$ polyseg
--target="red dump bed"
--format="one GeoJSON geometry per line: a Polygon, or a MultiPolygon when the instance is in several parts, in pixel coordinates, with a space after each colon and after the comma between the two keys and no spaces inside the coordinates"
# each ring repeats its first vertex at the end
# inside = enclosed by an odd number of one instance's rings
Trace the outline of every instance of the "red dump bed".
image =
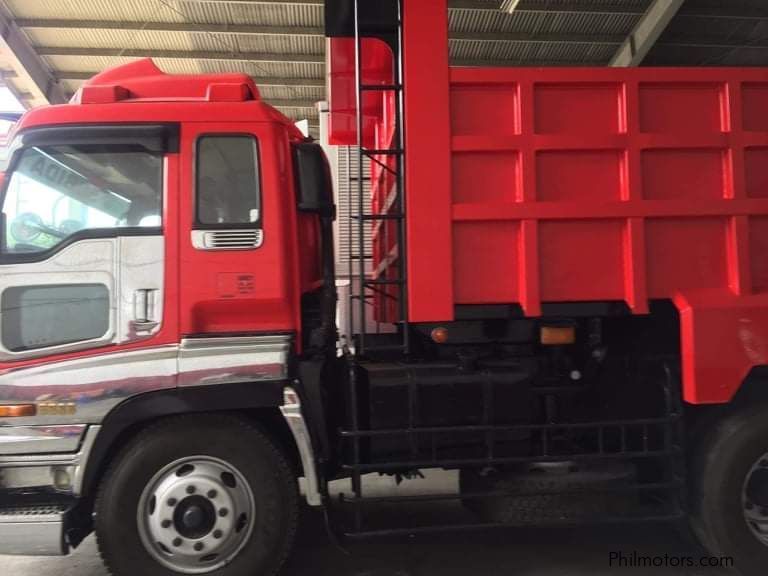
{"type": "MultiPolygon", "coordinates": [[[[694,403],[727,401],[753,366],[768,364],[768,70],[761,69],[447,68],[446,32],[439,27],[442,10],[427,10],[429,1],[406,14],[405,52],[408,281],[410,321],[450,321],[458,304],[518,303],[529,317],[539,315],[545,302],[625,301],[636,314],[647,313],[649,299],[672,299],[681,313],[686,399],[694,403]]],[[[385,255],[390,246],[379,252],[380,273],[386,274],[385,255]]],[[[374,193],[374,210],[381,206],[374,193]]]]}
{"type": "MultiPolygon", "coordinates": [[[[696,353],[703,377],[711,381],[704,394],[716,396],[739,384],[750,366],[765,363],[768,350],[768,108],[768,72],[764,70],[710,69],[511,69],[451,69],[450,94],[451,158],[450,230],[451,252],[432,253],[430,266],[451,269],[452,302],[445,302],[446,288],[433,282],[430,307],[445,315],[454,304],[520,303],[528,316],[540,315],[542,302],[625,301],[635,313],[647,313],[649,299],[673,299],[688,318],[688,354],[696,353]],[[740,372],[718,380],[719,358],[732,348],[740,372]]],[[[410,211],[409,242],[422,242],[419,223],[434,219],[434,202],[410,211]]],[[[700,395],[690,379],[689,399],[700,395]]],[[[429,284],[434,275],[422,275],[418,281],[429,284]]],[[[431,195],[430,188],[409,193],[431,195]]]]}
{"type": "MultiPolygon", "coordinates": [[[[768,264],[764,250],[768,244],[768,101],[768,73],[762,70],[554,69],[452,69],[450,90],[452,258],[434,263],[452,268],[454,304],[520,302],[528,315],[539,315],[542,302],[585,301],[625,301],[638,313],[646,312],[648,300],[707,290],[728,294],[760,293],[768,289],[768,264]]],[[[430,214],[411,211],[410,219],[428,219],[430,214]]]]}

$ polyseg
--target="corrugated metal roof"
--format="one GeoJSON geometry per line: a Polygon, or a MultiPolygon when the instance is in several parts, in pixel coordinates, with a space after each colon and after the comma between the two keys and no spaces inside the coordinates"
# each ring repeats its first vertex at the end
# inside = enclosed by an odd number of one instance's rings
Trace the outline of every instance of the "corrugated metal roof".
{"type": "MultiPolygon", "coordinates": [[[[323,6],[319,0],[297,3],[263,2],[240,0],[139,0],[107,2],[103,0],[0,0],[8,16],[18,24],[25,38],[66,92],[74,92],[86,76],[137,57],[154,56],[161,68],[171,73],[193,73],[243,71],[257,78],[265,98],[277,102],[290,116],[316,121],[316,110],[306,104],[324,98],[324,67],[323,6]]],[[[648,8],[652,0],[522,0],[512,15],[498,10],[503,0],[450,0],[451,55],[455,65],[509,64],[516,65],[605,65],[648,8]]],[[[768,3],[764,0],[687,0],[645,62],[664,65],[686,64],[768,65],[768,3]]],[[[15,64],[0,56],[0,72],[6,69],[5,82],[19,94],[28,90],[15,64]]],[[[30,94],[30,102],[39,102],[40,94],[30,94]]]]}

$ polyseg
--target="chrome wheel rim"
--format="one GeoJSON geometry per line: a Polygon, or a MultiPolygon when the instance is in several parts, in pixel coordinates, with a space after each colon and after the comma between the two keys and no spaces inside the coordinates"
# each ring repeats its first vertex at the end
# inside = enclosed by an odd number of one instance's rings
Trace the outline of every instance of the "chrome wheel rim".
{"type": "Polygon", "coordinates": [[[744,482],[742,490],[742,508],[745,520],[753,534],[763,545],[768,546],[768,452],[756,461],[748,473],[744,482]]]}
{"type": "Polygon", "coordinates": [[[180,573],[199,574],[215,571],[235,559],[251,536],[255,519],[255,507],[253,494],[243,475],[235,467],[224,461],[206,456],[195,456],[174,461],[155,474],[143,491],[139,502],[137,519],[140,538],[147,552],[162,565],[180,573]]]}

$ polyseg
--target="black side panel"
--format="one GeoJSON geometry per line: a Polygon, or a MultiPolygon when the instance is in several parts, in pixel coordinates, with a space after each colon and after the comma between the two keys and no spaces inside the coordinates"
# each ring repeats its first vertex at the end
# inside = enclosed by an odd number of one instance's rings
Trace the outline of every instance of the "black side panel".
{"type": "Polygon", "coordinates": [[[335,209],[333,197],[333,188],[329,164],[321,146],[313,142],[304,142],[292,145],[294,160],[294,169],[297,188],[297,207],[300,211],[314,213],[333,219],[335,215],[335,209]]]}
{"type": "Polygon", "coordinates": [[[104,420],[91,453],[85,473],[83,488],[83,494],[89,494],[103,464],[107,459],[116,440],[123,434],[137,425],[164,417],[193,413],[226,411],[270,407],[280,407],[283,403],[283,390],[288,382],[277,380],[265,382],[250,382],[196,387],[184,389],[174,389],[143,394],[129,399],[115,408],[104,420]]]}
{"type": "MultiPolygon", "coordinates": [[[[397,30],[398,11],[398,0],[357,0],[359,4],[360,26],[360,35],[366,37],[386,37],[392,34],[397,30]]],[[[325,0],[325,23],[326,37],[354,37],[355,33],[354,20],[355,10],[354,6],[355,0],[325,0]]]]}

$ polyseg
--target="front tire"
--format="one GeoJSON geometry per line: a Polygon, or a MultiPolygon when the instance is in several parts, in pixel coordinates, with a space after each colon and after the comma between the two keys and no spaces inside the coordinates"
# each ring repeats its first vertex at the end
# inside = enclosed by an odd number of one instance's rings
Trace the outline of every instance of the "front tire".
{"type": "Polygon", "coordinates": [[[768,566],[768,404],[763,403],[728,415],[716,424],[698,447],[691,470],[692,488],[692,528],[702,544],[714,556],[728,556],[733,558],[737,571],[746,576],[764,575],[768,566]]]}
{"type": "Polygon", "coordinates": [[[298,492],[295,478],[281,450],[260,431],[240,418],[211,415],[173,418],[147,428],[130,441],[110,467],[101,485],[95,506],[95,528],[100,552],[110,572],[118,576],[168,576],[182,574],[209,574],[213,576],[272,576],[281,568],[291,548],[298,523],[298,492]]]}

